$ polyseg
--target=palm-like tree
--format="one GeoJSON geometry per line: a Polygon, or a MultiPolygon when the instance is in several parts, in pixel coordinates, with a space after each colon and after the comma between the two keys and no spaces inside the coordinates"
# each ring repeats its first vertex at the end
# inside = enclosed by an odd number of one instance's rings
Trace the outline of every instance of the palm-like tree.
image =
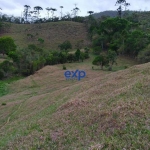
{"type": "Polygon", "coordinates": [[[54,12],[58,10],[54,8],[52,8],[53,14],[54,16],[54,12]]]}
{"type": "Polygon", "coordinates": [[[76,17],[78,13],[78,11],[81,10],[77,7],[76,6],[73,10],[74,17],[76,17]]]}
{"type": "Polygon", "coordinates": [[[89,13],[91,15],[95,12],[93,11],[89,11],[86,13],[89,13]]]}
{"type": "Polygon", "coordinates": [[[29,9],[32,8],[28,5],[24,5],[24,15],[26,22],[27,20],[27,19],[29,15],[29,9]]]}
{"type": "Polygon", "coordinates": [[[37,11],[38,17],[40,13],[40,10],[43,10],[43,8],[39,6],[35,6],[34,9],[35,10],[37,11]]]}
{"type": "Polygon", "coordinates": [[[65,7],[62,6],[60,6],[61,10],[61,20],[62,18],[62,14],[63,16],[62,9],[65,7]]]}
{"type": "Polygon", "coordinates": [[[126,10],[126,9],[129,5],[130,7],[130,3],[126,3],[124,4],[125,8],[125,12],[126,10]]]}
{"type": "Polygon", "coordinates": [[[54,15],[55,10],[56,11],[58,10],[54,8],[50,8],[52,15],[52,19],[54,15]]]}
{"type": "Polygon", "coordinates": [[[115,7],[117,5],[119,5],[119,8],[117,9],[120,19],[122,15],[122,6],[125,6],[125,11],[127,6],[128,7],[130,4],[131,3],[127,3],[126,0],[117,0],[116,5],[115,3],[115,7]]]}
{"type": "Polygon", "coordinates": [[[30,11],[29,13],[32,20],[32,21],[36,18],[37,20],[37,16],[33,16],[37,14],[37,11],[30,11]]]}
{"type": "Polygon", "coordinates": [[[49,11],[51,11],[51,8],[47,7],[48,8],[44,8],[47,10],[48,14],[48,20],[49,18],[49,11]]]}
{"type": "Polygon", "coordinates": [[[121,18],[122,14],[122,6],[120,5],[118,9],[117,9],[119,17],[121,18]]]}

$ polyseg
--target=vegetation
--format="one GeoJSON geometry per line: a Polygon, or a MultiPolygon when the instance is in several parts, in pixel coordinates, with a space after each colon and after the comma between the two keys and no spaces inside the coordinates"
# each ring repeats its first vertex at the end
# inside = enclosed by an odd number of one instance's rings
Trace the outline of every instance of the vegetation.
{"type": "Polygon", "coordinates": [[[2,103],[2,106],[6,105],[6,103],[2,103]]]}
{"type": "Polygon", "coordinates": [[[141,63],[145,63],[150,62],[150,45],[148,45],[145,49],[138,54],[138,61],[141,63]]]}
{"type": "Polygon", "coordinates": [[[106,16],[96,19],[93,16],[94,11],[88,11],[89,17],[78,17],[79,9],[76,4],[71,13],[63,14],[62,12],[63,6],[60,6],[61,12],[60,18],[54,16],[54,12],[58,9],[46,7],[48,18],[39,18],[42,10],[44,9],[40,6],[36,6],[33,11],[29,5],[24,5],[24,11],[23,18],[13,18],[3,15],[0,20],[0,31],[2,35],[0,38],[0,136],[0,149],[27,149],[35,150],[39,149],[66,150],[72,149],[107,150],[126,150],[130,149],[149,150],[150,148],[149,142],[150,136],[150,114],[149,110],[150,106],[149,100],[150,94],[150,62],[150,35],[149,31],[150,25],[148,19],[144,19],[137,13],[126,11],[126,7],[130,5],[126,0],[117,0],[116,5],[119,6],[116,13],[116,17],[112,18],[106,16]],[[73,80],[66,81],[63,75],[66,69],[70,71],[72,77],[78,76],[82,77],[83,69],[86,76],[81,81],[73,80]],[[9,22],[17,23],[22,25],[11,24],[10,28],[4,26],[9,22]],[[58,23],[53,23],[56,21],[62,21],[58,23]],[[81,23],[75,23],[70,21],[75,21],[81,23]],[[31,26],[26,24],[32,22],[31,26]],[[147,63],[141,65],[137,63],[147,63]],[[125,12],[122,11],[125,6],[125,12]],[[46,22],[54,22],[52,23],[44,23],[46,22]],[[55,47],[52,46],[55,42],[55,47]]]}
{"type": "Polygon", "coordinates": [[[42,45],[44,43],[44,39],[40,38],[38,38],[38,40],[42,45]]]}
{"type": "Polygon", "coordinates": [[[16,46],[13,39],[11,37],[7,37],[3,36],[5,37],[0,37],[0,53],[4,55],[4,54],[8,54],[7,55],[11,52],[16,50],[16,46]]]}
{"type": "Polygon", "coordinates": [[[72,49],[72,45],[71,45],[70,41],[66,40],[68,41],[65,41],[57,47],[61,48],[60,49],[60,50],[64,50],[67,51],[68,49],[72,49]]]}
{"type": "Polygon", "coordinates": [[[119,8],[117,9],[118,13],[118,15],[121,19],[122,17],[122,6],[124,6],[126,11],[126,6],[127,8],[130,4],[131,3],[127,3],[126,0],[117,0],[116,5],[119,5],[119,8]]]}
{"type": "Polygon", "coordinates": [[[108,63],[108,59],[106,55],[102,54],[100,55],[95,57],[95,58],[92,63],[94,64],[92,65],[97,65],[101,67],[102,71],[103,70],[103,66],[107,66],[109,62],[108,63]]]}
{"type": "Polygon", "coordinates": [[[63,70],[66,70],[67,69],[65,65],[63,65],[63,70]]]}
{"type": "MultiPolygon", "coordinates": [[[[99,56],[95,58],[93,64],[101,63],[101,66],[103,66],[102,63],[105,59],[103,57],[102,53],[106,53],[105,54],[109,61],[109,69],[111,70],[114,63],[117,57],[117,55],[122,55],[131,57],[135,59],[138,57],[138,60],[141,60],[142,63],[142,54],[144,58],[144,53],[148,53],[150,49],[144,50],[150,43],[150,35],[140,28],[138,24],[133,21],[133,22],[126,19],[117,18],[106,18],[103,22],[99,23],[90,16],[89,20],[91,20],[89,27],[89,31],[92,38],[93,46],[93,53],[99,56]],[[113,60],[112,58],[113,55],[113,60]]],[[[148,62],[148,58],[145,58],[145,62],[148,62]]],[[[107,65],[107,62],[103,64],[107,65]]]]}
{"type": "MultiPolygon", "coordinates": [[[[8,78],[15,75],[22,75],[27,76],[33,74],[38,70],[42,68],[46,65],[63,64],[69,62],[75,62],[81,60],[83,63],[83,60],[89,58],[88,53],[86,52],[79,53],[78,55],[74,54],[69,54],[68,51],[64,50],[66,51],[61,50],[60,52],[58,51],[54,51],[48,52],[32,44],[30,45],[27,46],[29,47],[20,50],[10,51],[8,54],[8,49],[6,49],[8,56],[11,60],[6,60],[1,63],[0,64],[0,79],[7,78],[8,78]]],[[[70,43],[69,40],[68,43],[70,43]]],[[[9,49],[9,46],[8,47],[9,49]]]]}

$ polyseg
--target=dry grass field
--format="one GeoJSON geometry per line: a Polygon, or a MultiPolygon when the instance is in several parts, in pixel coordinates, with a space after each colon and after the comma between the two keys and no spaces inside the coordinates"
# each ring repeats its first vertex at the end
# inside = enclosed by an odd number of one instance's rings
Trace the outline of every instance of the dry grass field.
{"type": "Polygon", "coordinates": [[[38,46],[48,50],[58,49],[58,45],[65,41],[65,40],[69,40],[73,46],[74,47],[77,42],[78,41],[83,40],[84,42],[84,46],[88,45],[90,43],[87,37],[87,33],[88,34],[84,24],[82,23],[73,22],[69,21],[65,21],[63,22],[56,22],[37,24],[14,24],[12,23],[8,33],[3,34],[3,35],[10,36],[15,40],[15,44],[19,47],[17,48],[23,48],[27,46],[29,44],[33,44],[38,45],[38,46]],[[39,43],[38,38],[40,38],[44,39],[44,43],[42,44],[39,43]],[[33,39],[26,35],[29,34],[33,35],[33,39]]]}
{"type": "MultiPolygon", "coordinates": [[[[85,70],[87,74],[86,78],[85,78],[80,81],[66,81],[64,75],[65,70],[62,70],[62,65],[47,66],[35,73],[35,74],[7,85],[9,90],[8,93],[0,98],[0,149],[3,150],[9,149],[10,150],[89,150],[127,150],[131,149],[148,150],[150,149],[150,63],[132,66],[129,65],[127,60],[122,62],[122,58],[119,62],[129,67],[127,69],[114,72],[102,71],[98,69],[98,67],[92,70],[91,60],[87,60],[81,63],[66,64],[67,70],[77,70],[75,69],[85,70]]],[[[121,70],[122,66],[118,66],[121,70]]]]}

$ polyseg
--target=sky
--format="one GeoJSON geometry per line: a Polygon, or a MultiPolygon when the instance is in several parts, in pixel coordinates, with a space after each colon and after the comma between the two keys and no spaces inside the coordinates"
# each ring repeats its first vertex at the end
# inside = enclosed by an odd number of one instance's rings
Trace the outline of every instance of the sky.
{"type": "MultiPolygon", "coordinates": [[[[63,6],[63,14],[70,13],[72,13],[73,8],[75,8],[75,4],[77,4],[77,6],[80,10],[78,13],[79,16],[85,16],[87,15],[87,11],[93,11],[96,13],[108,10],[116,10],[117,8],[117,6],[115,6],[116,0],[0,0],[0,8],[3,8],[0,11],[3,14],[18,16],[22,16],[21,15],[24,9],[24,5],[29,5],[31,8],[32,11],[35,6],[39,6],[43,8],[43,11],[40,12],[40,16],[42,17],[46,17],[47,16],[47,12],[45,8],[49,7],[56,8],[57,10],[54,15],[55,16],[60,16],[60,6],[63,6]]],[[[127,0],[128,4],[129,2],[131,6],[128,7],[129,10],[137,10],[146,11],[150,10],[150,0],[127,0]]]]}

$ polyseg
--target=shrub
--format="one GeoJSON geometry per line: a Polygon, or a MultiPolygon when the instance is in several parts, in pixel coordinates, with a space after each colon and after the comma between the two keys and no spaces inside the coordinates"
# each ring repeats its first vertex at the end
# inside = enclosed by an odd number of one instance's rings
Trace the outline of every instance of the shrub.
{"type": "Polygon", "coordinates": [[[4,77],[4,74],[2,70],[0,70],[0,79],[1,81],[4,77]]]}
{"type": "Polygon", "coordinates": [[[74,61],[76,61],[76,57],[75,54],[68,54],[67,57],[68,62],[70,62],[70,63],[74,61]]]}
{"type": "Polygon", "coordinates": [[[124,66],[124,69],[127,69],[128,67],[129,66],[124,66]]]}
{"type": "Polygon", "coordinates": [[[13,62],[18,62],[19,60],[19,56],[17,52],[15,51],[10,51],[8,54],[9,57],[12,58],[13,62]]]}
{"type": "Polygon", "coordinates": [[[145,50],[141,51],[138,55],[138,61],[142,63],[145,63],[150,62],[150,44],[145,50]]]}
{"type": "Polygon", "coordinates": [[[86,54],[87,53],[89,52],[89,48],[87,47],[84,48],[86,54]]]}
{"type": "Polygon", "coordinates": [[[63,70],[66,70],[66,66],[64,64],[63,66],[63,70]]]}
{"type": "Polygon", "coordinates": [[[61,49],[59,50],[65,50],[72,49],[72,45],[71,45],[70,41],[65,41],[61,44],[57,46],[61,49]]]}
{"type": "Polygon", "coordinates": [[[102,52],[102,48],[99,46],[97,46],[93,48],[93,53],[97,55],[98,55],[102,52]]]}
{"type": "MultiPolygon", "coordinates": [[[[14,67],[12,62],[10,62],[7,60],[3,61],[0,65],[0,67],[4,75],[4,77],[8,77],[14,73],[15,69],[15,67],[14,67]]],[[[2,73],[1,74],[2,76],[2,73]]]]}
{"type": "Polygon", "coordinates": [[[38,40],[42,45],[44,43],[44,39],[40,38],[38,38],[38,40]]]}
{"type": "Polygon", "coordinates": [[[21,70],[21,72],[23,76],[27,76],[30,75],[30,70],[28,69],[25,69],[21,70]]]}
{"type": "Polygon", "coordinates": [[[5,106],[6,104],[7,103],[2,103],[2,106],[5,106]]]}
{"type": "Polygon", "coordinates": [[[108,71],[112,71],[112,66],[109,66],[108,69],[108,71]]]}
{"type": "Polygon", "coordinates": [[[87,59],[89,58],[89,54],[85,52],[84,54],[84,58],[87,59]]]}
{"type": "Polygon", "coordinates": [[[36,50],[37,49],[36,45],[33,44],[29,44],[28,47],[30,50],[36,50]]]}
{"type": "Polygon", "coordinates": [[[85,53],[81,52],[80,53],[80,58],[82,62],[83,62],[83,61],[85,58],[85,53]]]}
{"type": "Polygon", "coordinates": [[[6,36],[0,38],[0,53],[4,54],[2,55],[7,54],[11,51],[15,51],[16,50],[16,46],[13,39],[10,37],[6,37],[8,36],[4,37],[6,36]]]}
{"type": "Polygon", "coordinates": [[[77,49],[75,53],[76,58],[79,62],[81,52],[80,49],[77,49]]]}

